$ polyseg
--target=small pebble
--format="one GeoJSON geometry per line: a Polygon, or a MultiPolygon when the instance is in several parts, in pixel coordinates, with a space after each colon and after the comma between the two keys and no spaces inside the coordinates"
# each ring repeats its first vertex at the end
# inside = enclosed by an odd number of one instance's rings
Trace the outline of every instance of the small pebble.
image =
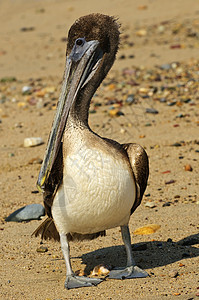
{"type": "Polygon", "coordinates": [[[185,117],[185,115],[181,113],[177,115],[176,118],[181,118],[185,117]]]}
{"type": "Polygon", "coordinates": [[[171,146],[178,147],[182,146],[182,144],[177,142],[172,144],[171,145],[171,146]]]}
{"type": "Polygon", "coordinates": [[[124,55],[122,55],[118,58],[121,60],[125,59],[127,57],[124,55]]]}
{"type": "Polygon", "coordinates": [[[137,31],[136,34],[138,37],[142,37],[147,35],[147,31],[145,29],[141,29],[137,31]]]}
{"type": "Polygon", "coordinates": [[[165,202],[162,206],[162,207],[166,207],[171,205],[171,203],[169,202],[165,202]]]}
{"type": "Polygon", "coordinates": [[[108,112],[111,117],[119,116],[123,114],[123,113],[116,108],[112,108],[114,109],[110,109],[108,112]]]}
{"type": "Polygon", "coordinates": [[[90,115],[91,114],[95,114],[96,112],[96,110],[94,108],[93,110],[89,110],[90,115]]]}
{"type": "Polygon", "coordinates": [[[30,31],[34,31],[35,29],[36,28],[32,26],[30,27],[22,27],[20,30],[20,31],[25,32],[30,31]]]}
{"type": "Polygon", "coordinates": [[[149,7],[146,5],[139,5],[138,8],[140,10],[145,10],[149,7]]]}
{"type": "Polygon", "coordinates": [[[9,153],[8,157],[9,156],[10,157],[14,157],[16,155],[13,153],[9,153]]]}
{"type": "Polygon", "coordinates": [[[182,48],[182,45],[180,44],[174,44],[170,46],[170,49],[178,49],[182,48]]]}
{"type": "Polygon", "coordinates": [[[40,137],[28,137],[30,138],[25,138],[24,141],[24,147],[32,147],[40,145],[44,143],[42,138],[40,137]]]}
{"type": "Polygon", "coordinates": [[[43,108],[44,107],[44,103],[43,99],[39,98],[37,102],[36,103],[36,108],[39,109],[43,108]]]}
{"type": "Polygon", "coordinates": [[[17,128],[22,128],[23,126],[23,125],[20,121],[19,123],[15,123],[14,127],[17,128]]]}
{"type": "Polygon", "coordinates": [[[130,96],[129,94],[126,100],[126,103],[131,104],[133,104],[135,102],[135,98],[134,94],[131,94],[130,96]]]}
{"type": "Polygon", "coordinates": [[[32,158],[28,163],[29,164],[42,164],[43,160],[41,158],[37,157],[36,158],[32,158]]]}
{"type": "Polygon", "coordinates": [[[75,275],[78,276],[85,276],[86,275],[83,269],[81,269],[76,271],[75,270],[75,275]]]}
{"type": "Polygon", "coordinates": [[[172,68],[170,64],[163,64],[159,67],[163,70],[170,70],[172,68]]]}
{"type": "Polygon", "coordinates": [[[189,172],[193,171],[193,169],[190,164],[186,164],[184,167],[185,171],[191,171],[189,172]]]}
{"type": "Polygon", "coordinates": [[[32,87],[28,86],[23,86],[22,89],[22,94],[30,94],[32,90],[32,87]]]}
{"type": "Polygon", "coordinates": [[[168,180],[170,181],[165,181],[165,184],[171,184],[176,182],[176,180],[168,180]]]}
{"type": "Polygon", "coordinates": [[[167,105],[170,106],[174,106],[176,103],[176,101],[172,101],[174,102],[168,102],[167,105]]]}
{"type": "Polygon", "coordinates": [[[163,171],[162,174],[168,174],[172,172],[169,170],[165,170],[167,171],[163,171]]]}
{"type": "Polygon", "coordinates": [[[145,207],[153,208],[157,206],[156,205],[155,202],[146,201],[148,202],[145,203],[145,207]]]}
{"type": "Polygon", "coordinates": [[[172,270],[168,273],[169,277],[174,278],[176,278],[179,274],[177,270],[172,270]]]}
{"type": "Polygon", "coordinates": [[[174,241],[170,238],[168,238],[167,241],[168,243],[172,243],[174,241]]]}
{"type": "Polygon", "coordinates": [[[9,77],[5,77],[1,78],[0,82],[4,83],[7,82],[12,82],[16,81],[16,77],[11,77],[13,76],[9,77]]]}
{"type": "Polygon", "coordinates": [[[153,108],[146,108],[146,113],[157,114],[159,113],[158,110],[157,110],[153,108]]]}
{"type": "Polygon", "coordinates": [[[165,29],[165,26],[161,25],[159,26],[158,26],[157,30],[160,34],[164,33],[165,29]]]}
{"type": "Polygon", "coordinates": [[[152,195],[149,193],[144,195],[146,196],[144,197],[150,197],[152,195]]]}
{"type": "Polygon", "coordinates": [[[40,253],[44,253],[48,251],[48,248],[44,246],[41,246],[37,248],[36,251],[40,253]]]}
{"type": "Polygon", "coordinates": [[[17,106],[20,108],[26,108],[27,107],[27,103],[22,101],[21,101],[17,103],[17,106]]]}
{"type": "Polygon", "coordinates": [[[34,190],[30,192],[33,194],[38,194],[40,192],[38,190],[34,190]]]}

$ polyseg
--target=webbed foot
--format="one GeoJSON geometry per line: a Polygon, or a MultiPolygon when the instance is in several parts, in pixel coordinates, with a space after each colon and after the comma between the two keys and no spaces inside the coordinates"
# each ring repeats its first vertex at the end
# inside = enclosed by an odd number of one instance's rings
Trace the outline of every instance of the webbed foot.
{"type": "Polygon", "coordinates": [[[97,278],[90,278],[82,276],[68,275],[66,278],[65,284],[65,288],[68,289],[78,288],[82,287],[86,287],[95,286],[102,282],[104,280],[97,278]]]}
{"type": "Polygon", "coordinates": [[[108,277],[111,279],[124,279],[139,278],[143,278],[148,276],[148,273],[145,271],[136,266],[129,266],[131,267],[121,268],[114,269],[109,273],[108,277]]]}

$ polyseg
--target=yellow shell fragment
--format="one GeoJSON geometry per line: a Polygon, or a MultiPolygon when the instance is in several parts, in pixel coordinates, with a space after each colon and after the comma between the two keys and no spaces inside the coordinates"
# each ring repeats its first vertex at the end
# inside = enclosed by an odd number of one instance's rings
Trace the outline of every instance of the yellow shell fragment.
{"type": "Polygon", "coordinates": [[[117,116],[119,112],[120,111],[116,108],[109,110],[109,112],[108,112],[111,117],[117,116]]]}
{"type": "Polygon", "coordinates": [[[47,87],[43,89],[45,93],[50,93],[51,94],[55,92],[56,88],[54,86],[50,86],[48,87],[47,87]]]}
{"type": "Polygon", "coordinates": [[[24,102],[18,102],[17,105],[19,108],[23,108],[27,106],[28,105],[24,102]]]}
{"type": "Polygon", "coordinates": [[[133,232],[133,234],[138,235],[146,235],[155,233],[159,228],[160,230],[161,225],[153,224],[149,224],[149,225],[138,228],[133,232]]]}
{"type": "Polygon", "coordinates": [[[136,30],[136,35],[140,37],[146,36],[147,35],[147,31],[145,29],[141,29],[137,31],[136,30]]]}
{"type": "Polygon", "coordinates": [[[38,91],[34,94],[38,97],[44,97],[45,95],[45,91],[44,90],[40,90],[38,91]]]}

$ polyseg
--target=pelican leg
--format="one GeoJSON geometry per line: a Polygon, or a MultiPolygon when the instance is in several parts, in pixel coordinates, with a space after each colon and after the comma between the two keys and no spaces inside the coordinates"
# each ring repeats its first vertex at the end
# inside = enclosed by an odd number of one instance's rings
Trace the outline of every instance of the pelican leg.
{"type": "Polygon", "coordinates": [[[66,266],[66,275],[65,288],[68,289],[83,287],[95,286],[104,280],[97,278],[90,278],[82,276],[76,276],[72,270],[70,259],[70,253],[69,244],[67,238],[68,237],[64,234],[60,234],[61,249],[62,249],[63,254],[66,266]]]}
{"type": "Polygon", "coordinates": [[[121,226],[121,229],[123,241],[126,249],[127,257],[127,264],[126,268],[118,268],[114,269],[109,273],[108,277],[112,279],[127,279],[136,278],[147,277],[148,275],[148,273],[137,266],[135,264],[135,260],[134,262],[132,251],[130,234],[128,226],[121,226]]]}

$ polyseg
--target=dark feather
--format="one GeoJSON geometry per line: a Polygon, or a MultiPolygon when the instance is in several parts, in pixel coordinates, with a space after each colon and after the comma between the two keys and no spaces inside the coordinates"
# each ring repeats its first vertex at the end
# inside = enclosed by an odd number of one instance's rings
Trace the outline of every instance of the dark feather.
{"type": "Polygon", "coordinates": [[[43,195],[45,210],[46,208],[46,213],[49,217],[53,218],[52,217],[51,209],[54,198],[57,191],[57,190],[62,182],[63,176],[63,151],[62,142],[59,149],[59,151],[56,158],[46,184],[45,185],[45,190],[43,195]]]}
{"type": "Polygon", "coordinates": [[[32,234],[32,236],[38,237],[40,234],[42,240],[53,239],[56,241],[59,241],[60,239],[59,233],[58,232],[55,226],[54,222],[52,218],[48,217],[32,234]]]}
{"type": "MultiPolygon", "coordinates": [[[[38,237],[40,234],[42,240],[54,239],[56,241],[60,241],[60,237],[53,220],[52,218],[48,217],[32,234],[32,236],[38,237]]],[[[92,240],[100,236],[104,236],[106,235],[106,231],[102,231],[97,233],[89,234],[69,233],[68,232],[67,237],[68,241],[77,241],[88,240],[92,240]]]]}
{"type": "Polygon", "coordinates": [[[131,215],[135,210],[140,204],[142,200],[143,195],[147,186],[147,182],[149,174],[149,166],[148,157],[145,151],[140,145],[133,143],[127,143],[129,144],[124,144],[122,145],[124,150],[125,150],[130,162],[136,182],[137,186],[137,196],[134,204],[131,210],[131,215]]]}

